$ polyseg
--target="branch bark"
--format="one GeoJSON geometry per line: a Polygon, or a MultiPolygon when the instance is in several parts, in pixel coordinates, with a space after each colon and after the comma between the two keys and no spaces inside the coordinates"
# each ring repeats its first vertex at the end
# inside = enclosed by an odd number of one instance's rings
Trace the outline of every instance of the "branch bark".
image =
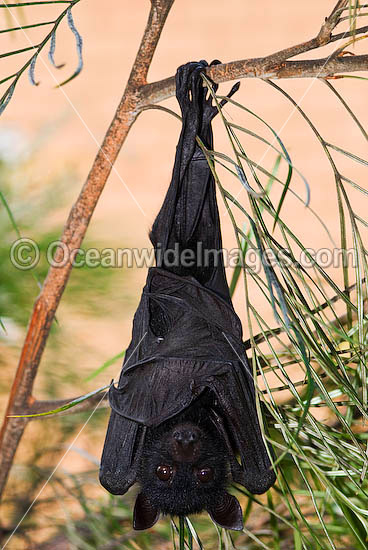
{"type": "MultiPolygon", "coordinates": [[[[150,105],[157,103],[173,95],[175,91],[174,77],[147,84],[147,74],[164,25],[174,0],[151,0],[151,8],[145,31],[122,98],[81,192],[68,217],[61,240],[71,251],[80,247],[97,203],[114,163],[131,127],[140,113],[150,105]]],[[[5,417],[0,434],[0,496],[3,491],[16,450],[28,420],[23,418],[9,418],[9,415],[22,414],[30,410],[34,411],[42,405],[32,397],[33,384],[56,310],[69,277],[72,266],[70,262],[61,268],[51,267],[34,307],[11,392],[5,417]]],[[[368,70],[368,55],[340,57],[335,53],[323,59],[288,61],[295,56],[350,36],[347,32],[332,36],[332,32],[339,23],[348,0],[339,0],[323,24],[317,36],[309,41],[288,48],[265,57],[236,61],[212,67],[206,72],[214,81],[219,83],[240,78],[266,78],[271,79],[317,77],[335,77],[342,73],[368,70]]],[[[62,259],[63,249],[57,249],[56,260],[62,259]]],[[[357,33],[365,32],[366,28],[362,27],[357,33]]]]}
{"type": "MultiPolygon", "coordinates": [[[[215,83],[221,83],[236,79],[247,78],[276,79],[289,78],[338,78],[338,74],[368,70],[368,55],[363,55],[347,57],[335,57],[331,56],[325,58],[312,60],[288,61],[270,63],[271,56],[264,58],[255,58],[230,62],[212,67],[205,72],[215,83]]],[[[175,77],[170,77],[144,86],[140,91],[141,105],[159,103],[175,94],[175,77]]]]}

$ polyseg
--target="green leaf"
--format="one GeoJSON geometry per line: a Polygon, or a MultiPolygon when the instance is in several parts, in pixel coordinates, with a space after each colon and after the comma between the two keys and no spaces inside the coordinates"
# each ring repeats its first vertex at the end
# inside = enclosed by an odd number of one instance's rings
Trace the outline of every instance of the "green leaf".
{"type": "Polygon", "coordinates": [[[74,407],[79,404],[110,387],[110,383],[98,389],[81,396],[62,406],[56,409],[42,413],[21,415],[9,415],[10,418],[31,418],[51,415],[56,414],[74,407]]]}

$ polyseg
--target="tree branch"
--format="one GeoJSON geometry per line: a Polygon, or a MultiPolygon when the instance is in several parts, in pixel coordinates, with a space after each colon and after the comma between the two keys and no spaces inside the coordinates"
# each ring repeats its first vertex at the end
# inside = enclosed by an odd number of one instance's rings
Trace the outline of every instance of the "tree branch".
{"type": "MultiPolygon", "coordinates": [[[[331,36],[329,43],[331,43],[340,40],[345,39],[352,36],[352,34],[350,31],[347,35],[346,31],[341,33],[337,34],[331,36]]],[[[354,35],[362,34],[368,32],[368,25],[359,28],[354,31],[354,35]]]]}
{"type": "MultiPolygon", "coordinates": [[[[286,61],[272,65],[269,62],[271,56],[264,58],[257,58],[235,61],[224,64],[214,66],[207,70],[206,74],[217,83],[221,83],[236,79],[247,78],[277,79],[288,78],[330,78],[340,73],[363,71],[368,71],[368,55],[363,55],[347,57],[338,57],[334,58],[332,54],[330,57],[314,60],[286,61]]],[[[157,103],[174,95],[175,91],[175,78],[171,77],[156,82],[145,85],[141,90],[141,95],[140,104],[143,105],[149,102],[152,104],[157,103]]]]}
{"type": "MultiPolygon", "coordinates": [[[[80,247],[97,203],[114,163],[131,127],[140,113],[150,105],[174,95],[175,89],[174,77],[147,84],[147,74],[165,22],[174,0],[151,0],[151,8],[146,28],[121,101],[79,196],[70,213],[61,238],[62,243],[71,251],[80,247]]],[[[9,418],[9,415],[22,414],[28,410],[34,410],[51,402],[38,402],[32,396],[33,384],[55,314],[72,267],[70,262],[63,267],[50,267],[40,294],[35,303],[12,389],[5,417],[0,434],[0,496],[3,491],[14,456],[28,419],[20,418],[9,418]]],[[[209,68],[206,73],[217,83],[240,78],[266,78],[271,79],[317,77],[335,77],[342,73],[368,70],[368,55],[338,57],[338,50],[325,59],[288,61],[292,57],[349,36],[349,31],[332,37],[332,31],[338,25],[348,0],[339,0],[321,28],[317,36],[311,40],[288,48],[265,57],[231,62],[209,68]]],[[[56,261],[62,259],[63,249],[57,249],[55,257],[56,261]]],[[[359,32],[365,32],[364,26],[359,32]]]]}
{"type": "Polygon", "coordinates": [[[267,65],[267,61],[268,59],[272,67],[281,63],[286,60],[311,50],[327,45],[330,41],[331,36],[334,29],[338,24],[340,20],[343,8],[348,4],[348,0],[339,0],[329,16],[325,20],[317,36],[309,41],[284,49],[269,56],[264,59],[267,65]]]}

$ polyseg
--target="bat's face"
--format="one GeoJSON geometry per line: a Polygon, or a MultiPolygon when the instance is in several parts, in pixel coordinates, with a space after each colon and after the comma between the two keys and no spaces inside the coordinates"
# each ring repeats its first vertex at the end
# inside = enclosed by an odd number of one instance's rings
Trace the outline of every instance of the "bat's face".
{"type": "Polygon", "coordinates": [[[185,515],[202,511],[211,503],[214,493],[226,487],[228,478],[228,462],[225,450],[213,436],[191,422],[177,424],[166,432],[162,433],[153,430],[147,443],[138,480],[141,484],[143,491],[154,505],[165,514],[179,515],[185,515]]]}
{"type": "Polygon", "coordinates": [[[208,412],[196,406],[194,414],[181,415],[176,419],[165,423],[157,428],[151,429],[148,434],[137,479],[143,491],[138,495],[135,508],[134,519],[134,528],[143,529],[154,524],[160,513],[183,516],[207,510],[215,521],[224,526],[232,528],[241,528],[241,510],[237,500],[226,492],[230,479],[229,455],[224,442],[208,417],[208,412]]]}

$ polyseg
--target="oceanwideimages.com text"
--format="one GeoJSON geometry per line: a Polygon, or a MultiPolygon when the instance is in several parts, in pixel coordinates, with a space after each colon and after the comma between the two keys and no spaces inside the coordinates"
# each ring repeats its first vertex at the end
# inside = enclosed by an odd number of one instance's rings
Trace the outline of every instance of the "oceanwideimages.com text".
{"type": "MultiPolygon", "coordinates": [[[[291,255],[290,251],[283,249],[278,250],[249,248],[245,251],[238,248],[205,249],[202,242],[197,242],[195,248],[180,248],[178,242],[172,249],[164,249],[158,244],[156,251],[152,248],[86,248],[70,249],[66,244],[59,241],[51,241],[44,252],[47,263],[51,266],[57,268],[63,268],[70,262],[74,268],[88,267],[93,268],[148,268],[154,266],[172,268],[181,266],[188,269],[196,267],[217,267],[222,260],[225,267],[235,267],[240,265],[259,273],[266,264],[270,266],[285,265],[298,265],[305,269],[310,269],[316,264],[323,268],[332,267],[356,267],[356,254],[354,249],[325,248],[317,249],[310,248],[302,250],[298,255],[291,255]]],[[[27,238],[20,238],[13,243],[9,252],[10,259],[14,267],[23,270],[30,270],[36,267],[41,259],[41,250],[39,246],[34,240],[27,238]]]]}

